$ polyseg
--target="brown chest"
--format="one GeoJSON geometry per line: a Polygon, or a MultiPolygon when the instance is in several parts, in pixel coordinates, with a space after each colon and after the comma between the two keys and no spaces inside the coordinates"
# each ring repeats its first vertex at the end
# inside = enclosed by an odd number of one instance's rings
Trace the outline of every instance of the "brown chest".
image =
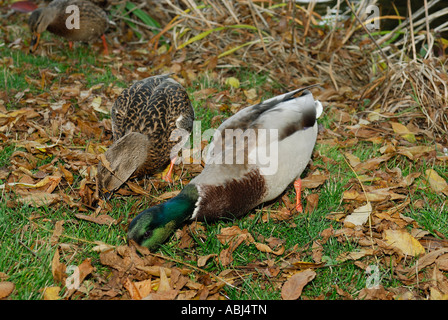
{"type": "Polygon", "coordinates": [[[263,197],[266,193],[266,185],[265,180],[260,174],[258,170],[253,170],[240,179],[233,179],[222,185],[217,186],[211,185],[200,185],[200,199],[198,204],[197,211],[194,215],[193,218],[203,221],[211,221],[222,218],[238,218],[246,214],[253,208],[262,202],[263,197]]]}

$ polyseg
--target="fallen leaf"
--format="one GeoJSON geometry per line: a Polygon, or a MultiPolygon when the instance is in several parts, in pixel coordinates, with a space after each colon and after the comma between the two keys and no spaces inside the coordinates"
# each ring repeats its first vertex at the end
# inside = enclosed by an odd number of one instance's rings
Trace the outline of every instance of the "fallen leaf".
{"type": "Polygon", "coordinates": [[[424,254],[425,250],[418,240],[411,236],[407,231],[400,229],[401,230],[386,229],[383,233],[385,242],[394,248],[397,249],[405,255],[416,256],[424,254]]]}
{"type": "Polygon", "coordinates": [[[405,126],[403,124],[395,122],[390,122],[391,125],[395,133],[399,134],[401,136],[406,140],[412,143],[415,143],[416,141],[415,135],[405,126]]]}
{"type": "Polygon", "coordinates": [[[99,215],[95,217],[81,214],[75,214],[75,216],[76,218],[84,220],[102,225],[112,225],[117,223],[117,221],[113,218],[107,215],[99,215]]]}
{"type": "Polygon", "coordinates": [[[64,284],[67,277],[66,270],[66,265],[60,262],[60,257],[59,250],[60,249],[56,248],[52,261],[51,269],[54,281],[58,283],[64,284]]]}
{"type": "Polygon", "coordinates": [[[147,296],[151,293],[152,289],[152,283],[151,279],[145,279],[147,280],[138,281],[134,283],[135,286],[138,291],[139,292],[141,297],[143,298],[147,296]]]}
{"type": "Polygon", "coordinates": [[[57,202],[61,198],[58,194],[54,194],[45,192],[35,192],[31,193],[26,194],[28,195],[23,195],[21,198],[17,199],[20,203],[35,207],[49,206],[57,202]]]}
{"type": "Polygon", "coordinates": [[[301,180],[302,184],[302,188],[307,188],[311,189],[316,188],[324,183],[328,178],[328,176],[320,174],[320,172],[313,172],[315,173],[309,175],[301,180]]]}
{"type": "Polygon", "coordinates": [[[136,183],[128,181],[127,180],[127,184],[130,189],[134,192],[138,194],[148,196],[150,191],[151,185],[149,185],[149,189],[147,190],[146,190],[141,187],[136,183]]]}
{"type": "Polygon", "coordinates": [[[429,183],[432,190],[438,194],[443,193],[448,196],[448,185],[446,181],[434,170],[433,169],[429,169],[425,171],[426,175],[426,177],[429,183]]]}
{"type": "Polygon", "coordinates": [[[197,261],[197,265],[198,267],[202,267],[206,265],[207,261],[212,257],[218,256],[215,254],[209,254],[204,256],[199,256],[197,261]]]}
{"type": "Polygon", "coordinates": [[[268,253],[272,253],[275,255],[282,255],[284,252],[286,247],[282,246],[276,251],[272,250],[268,245],[262,243],[256,242],[254,243],[257,249],[258,250],[262,252],[268,253]]]}
{"type": "Polygon", "coordinates": [[[361,163],[361,161],[358,157],[353,155],[353,154],[347,152],[345,153],[344,154],[346,158],[347,158],[349,162],[352,167],[356,167],[357,165],[361,163]]]}
{"type": "Polygon", "coordinates": [[[126,278],[123,284],[123,285],[128,292],[130,296],[131,299],[136,300],[141,300],[142,298],[139,291],[136,287],[134,283],[128,278],[126,278]]]}
{"type": "Polygon", "coordinates": [[[372,207],[370,202],[369,201],[366,205],[359,207],[353,211],[353,213],[346,217],[344,221],[344,225],[349,226],[361,226],[368,221],[369,217],[372,212],[372,207]]]}
{"type": "Polygon", "coordinates": [[[100,253],[101,252],[110,251],[108,250],[113,250],[115,247],[106,243],[99,241],[94,241],[97,245],[91,249],[92,251],[100,253]]]}
{"type": "Polygon", "coordinates": [[[239,88],[240,84],[240,82],[237,78],[233,77],[228,77],[226,80],[226,84],[229,85],[234,88],[239,88]]]}
{"type": "Polygon", "coordinates": [[[317,193],[315,193],[308,195],[306,198],[307,202],[305,210],[306,211],[304,212],[308,214],[313,212],[318,206],[319,196],[317,193]]]}
{"type": "Polygon", "coordinates": [[[282,287],[281,291],[281,295],[283,300],[297,300],[301,296],[303,288],[312,280],[315,278],[316,274],[313,270],[309,269],[296,273],[285,282],[282,287]]]}
{"type": "Polygon", "coordinates": [[[52,286],[54,287],[46,287],[44,290],[44,300],[60,300],[61,298],[59,295],[61,288],[57,286],[52,286]]]}
{"type": "Polygon", "coordinates": [[[362,300],[392,300],[393,298],[393,294],[389,292],[381,285],[378,286],[380,287],[368,288],[363,288],[359,293],[358,298],[362,300]]]}
{"type": "Polygon", "coordinates": [[[1,282],[0,283],[0,299],[3,299],[9,296],[13,291],[15,287],[14,283],[7,281],[3,281],[1,282]]]}
{"type": "Polygon", "coordinates": [[[158,293],[163,292],[170,291],[171,289],[171,287],[169,281],[165,272],[165,268],[161,267],[160,268],[160,282],[157,291],[158,293]]]}
{"type": "Polygon", "coordinates": [[[350,252],[345,252],[340,255],[336,258],[337,261],[342,262],[349,260],[357,260],[366,256],[374,255],[372,254],[374,253],[373,249],[369,248],[363,248],[358,251],[350,252]]]}
{"type": "Polygon", "coordinates": [[[167,200],[172,198],[176,196],[180,193],[181,190],[173,190],[175,191],[166,192],[159,196],[157,196],[157,199],[160,200],[167,200]]]}
{"type": "Polygon", "coordinates": [[[50,243],[51,245],[55,245],[58,243],[59,239],[59,238],[62,234],[63,230],[63,225],[65,221],[64,220],[60,220],[55,223],[55,228],[52,235],[50,239],[50,243]]]}
{"type": "Polygon", "coordinates": [[[379,157],[373,158],[368,160],[364,162],[362,162],[355,166],[354,169],[357,173],[363,173],[367,171],[371,171],[377,169],[379,165],[380,164],[390,159],[393,156],[390,154],[386,154],[379,157]]]}

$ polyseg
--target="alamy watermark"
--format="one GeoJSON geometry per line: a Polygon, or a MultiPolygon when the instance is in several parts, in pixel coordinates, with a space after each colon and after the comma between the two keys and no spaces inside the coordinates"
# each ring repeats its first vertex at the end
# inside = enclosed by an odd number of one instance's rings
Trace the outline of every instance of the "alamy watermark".
{"type": "Polygon", "coordinates": [[[68,5],[65,12],[69,14],[70,14],[67,18],[65,22],[66,28],[70,30],[73,29],[80,29],[80,11],[78,6],[76,5],[68,5]]]}
{"type": "Polygon", "coordinates": [[[379,19],[380,15],[380,11],[378,6],[374,5],[368,5],[365,10],[365,13],[368,15],[366,19],[366,28],[370,31],[375,30],[379,30],[380,28],[380,21],[379,19]]]}
{"type": "Polygon", "coordinates": [[[366,288],[369,289],[378,289],[380,284],[380,280],[381,280],[379,267],[376,265],[369,265],[366,269],[365,271],[368,276],[366,280],[366,288]]]}

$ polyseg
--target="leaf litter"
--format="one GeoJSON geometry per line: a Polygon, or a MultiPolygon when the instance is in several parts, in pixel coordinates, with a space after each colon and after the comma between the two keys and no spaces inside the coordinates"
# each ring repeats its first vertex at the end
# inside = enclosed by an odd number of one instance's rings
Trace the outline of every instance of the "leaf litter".
{"type": "MultiPolygon", "coordinates": [[[[446,129],[446,122],[422,121],[427,116],[435,113],[434,119],[446,119],[446,113],[431,109],[446,102],[446,87],[437,75],[431,79],[432,88],[441,94],[430,99],[418,94],[424,116],[408,113],[398,117],[393,111],[401,108],[396,99],[404,97],[409,104],[409,90],[396,91],[400,78],[405,89],[422,81],[401,70],[396,70],[387,90],[380,91],[381,74],[371,82],[372,63],[363,56],[369,49],[333,29],[329,38],[317,25],[317,12],[300,7],[293,19],[291,6],[286,3],[272,8],[252,1],[227,6],[215,1],[203,11],[198,9],[184,10],[167,1],[175,16],[166,17],[166,26],[156,38],[151,31],[139,29],[139,35],[151,39],[150,45],[127,51],[115,47],[117,55],[103,59],[113,66],[111,72],[118,79],[128,84],[159,72],[175,71],[177,79],[189,87],[201,76],[220,83],[223,89],[198,87],[192,95],[211,109],[235,113],[244,105],[256,103],[262,91],[282,93],[271,84],[277,80],[281,85],[294,87],[319,82],[324,85],[312,91],[323,103],[331,123],[319,133],[318,145],[336,147],[345,157],[358,178],[350,180],[341,196],[339,212],[328,212],[327,218],[338,223],[322,231],[319,237],[303,248],[285,246],[284,241],[273,237],[266,239],[236,226],[222,228],[217,237],[223,248],[218,254],[193,255],[195,242],[206,239],[205,226],[199,222],[185,227],[174,235],[186,253],[178,259],[150,252],[133,244],[114,247],[98,240],[92,251],[99,254],[99,262],[87,258],[73,268],[63,251],[74,248],[63,242],[65,220],[56,221],[49,243],[55,248],[51,266],[54,284],[41,289],[44,299],[214,299],[226,299],[225,286],[239,287],[244,277],[257,277],[275,282],[282,299],[303,299],[303,290],[319,276],[320,268],[337,268],[339,263],[353,262],[356,267],[368,273],[373,265],[392,270],[390,275],[403,285],[396,287],[377,286],[362,289],[357,295],[335,284],[336,294],[342,299],[448,299],[448,242],[443,233],[425,229],[407,215],[410,209],[425,205],[411,197],[418,189],[448,197],[447,174],[433,169],[423,169],[422,161],[447,167],[448,154],[441,152],[448,141],[439,133],[446,129]],[[253,72],[267,72],[269,80],[259,88],[243,89],[243,83],[228,65],[249,67],[253,72]],[[234,256],[238,248],[255,249],[267,258],[245,266],[234,266],[234,256]],[[331,263],[325,255],[324,244],[334,240],[340,243],[356,242],[355,250],[342,253],[331,263]],[[361,143],[371,143],[378,152],[365,159],[351,153],[350,148],[361,143]],[[162,36],[169,38],[178,47],[166,52],[159,42],[162,36]],[[383,102],[383,107],[373,102],[371,110],[358,112],[359,106],[368,99],[383,102]],[[292,48],[306,38],[311,39],[311,49],[292,48]],[[206,270],[214,263],[223,269],[218,275],[206,270]],[[270,34],[258,33],[257,24],[263,24],[270,34]],[[291,28],[305,21],[306,29],[291,28]],[[390,168],[390,161],[399,161],[400,165],[390,168]],[[99,267],[108,269],[107,273],[97,273],[99,267]],[[407,167],[413,168],[405,176],[402,171],[407,167]],[[234,23],[238,20],[239,28],[227,27],[234,23]],[[433,139],[434,143],[424,144],[426,138],[433,139]],[[396,100],[389,98],[394,91],[396,100]]],[[[51,92],[52,103],[47,92],[33,94],[28,90],[18,91],[12,88],[0,97],[0,136],[2,149],[13,145],[15,149],[9,158],[10,164],[0,168],[1,189],[8,194],[7,207],[17,208],[23,205],[54,210],[64,207],[75,213],[66,219],[77,219],[111,228],[118,227],[119,221],[109,215],[111,208],[99,198],[95,180],[97,164],[112,141],[109,109],[123,89],[115,84],[87,86],[86,74],[72,69],[65,78],[45,68],[37,77],[25,76],[29,86],[51,92]],[[5,104],[12,95],[20,109],[10,111],[5,104]],[[50,81],[57,77],[59,82],[50,81]]],[[[326,165],[343,165],[316,150],[302,186],[312,192],[306,196],[305,214],[309,215],[320,208],[319,191],[335,178],[326,165]],[[317,165],[320,159],[325,165],[317,165]]],[[[156,203],[174,197],[179,191],[166,189],[167,184],[156,179],[143,179],[126,183],[116,194],[145,198],[156,203]]],[[[281,198],[282,207],[261,209],[261,223],[273,220],[293,224],[296,213],[287,191],[281,198]]],[[[15,289],[14,284],[2,278],[0,284],[0,298],[8,297],[15,289]]],[[[184,166],[194,175],[201,173],[202,165],[184,166]]],[[[176,174],[185,183],[192,178],[176,167],[176,174]]],[[[13,59],[2,58],[2,64],[15,68],[13,59]]],[[[429,69],[437,68],[435,60],[427,63],[429,69]]],[[[349,30],[355,30],[353,21],[346,21],[349,30]]],[[[221,121],[226,117],[220,114],[211,123],[221,121]]],[[[155,11],[164,5],[157,2],[155,11]]],[[[412,71],[420,67],[413,63],[412,71]]],[[[352,39],[360,34],[353,31],[352,39]]]]}

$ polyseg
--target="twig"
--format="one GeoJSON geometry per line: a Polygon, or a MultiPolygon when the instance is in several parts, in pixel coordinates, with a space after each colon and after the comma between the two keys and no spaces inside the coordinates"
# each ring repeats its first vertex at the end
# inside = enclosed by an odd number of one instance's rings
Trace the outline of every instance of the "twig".
{"type": "Polygon", "coordinates": [[[409,16],[410,28],[410,32],[412,45],[413,55],[413,60],[415,61],[417,57],[416,50],[414,35],[413,23],[412,12],[411,4],[410,0],[407,0],[407,4],[409,16]]]}
{"type": "Polygon", "coordinates": [[[34,256],[38,259],[41,260],[41,258],[30,248],[26,245],[20,240],[18,240],[19,244],[23,246],[26,249],[34,256]]]}

